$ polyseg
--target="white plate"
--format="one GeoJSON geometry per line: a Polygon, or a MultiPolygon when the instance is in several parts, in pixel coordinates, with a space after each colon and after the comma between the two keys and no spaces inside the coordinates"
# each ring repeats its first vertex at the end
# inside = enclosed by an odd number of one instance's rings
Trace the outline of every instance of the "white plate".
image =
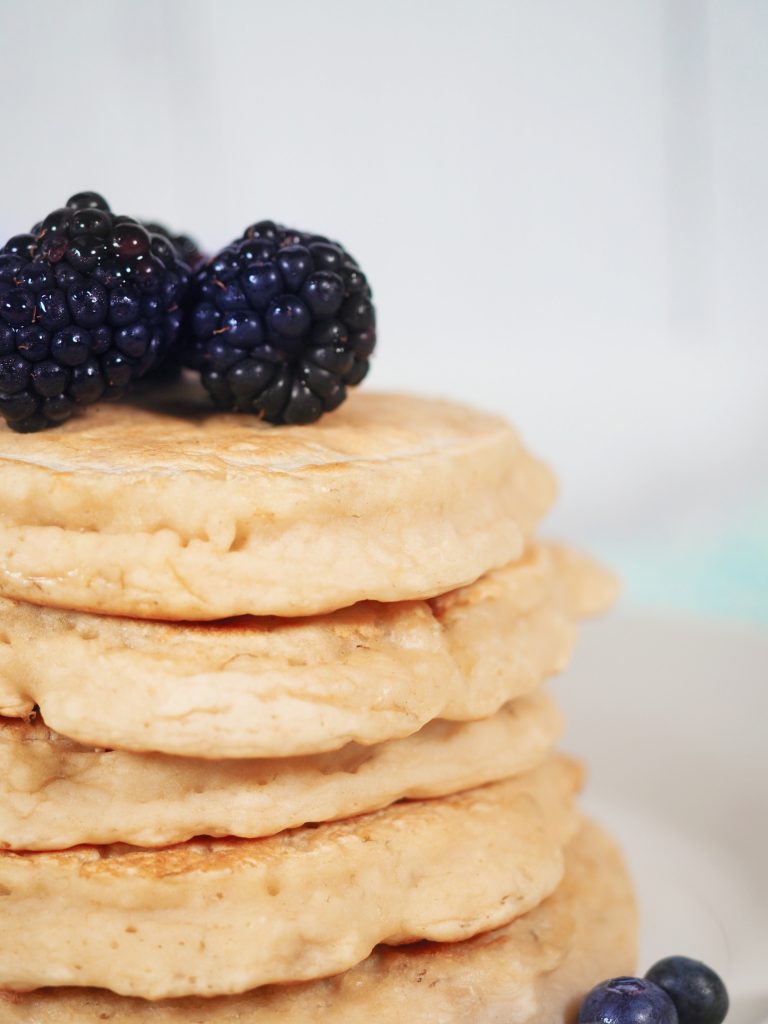
{"type": "Polygon", "coordinates": [[[721,973],[730,990],[732,1007],[727,1024],[762,1024],[768,1020],[768,635],[756,627],[698,619],[651,616],[624,610],[587,627],[572,668],[556,683],[555,692],[570,719],[566,747],[587,760],[590,774],[584,805],[621,840],[637,884],[642,916],[640,973],[662,956],[678,953],[704,959],[721,973]]]}

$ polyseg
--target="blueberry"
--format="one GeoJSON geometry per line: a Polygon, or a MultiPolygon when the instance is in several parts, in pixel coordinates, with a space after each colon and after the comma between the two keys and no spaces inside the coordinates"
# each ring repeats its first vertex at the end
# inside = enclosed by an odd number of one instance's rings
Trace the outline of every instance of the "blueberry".
{"type": "Polygon", "coordinates": [[[581,1006],[578,1017],[579,1024],[678,1024],[678,1017],[673,1003],[666,993],[654,984],[644,979],[627,977],[619,977],[604,982],[596,986],[588,993],[581,1006]]]}
{"type": "Polygon", "coordinates": [[[658,962],[646,973],[646,978],[657,985],[666,992],[676,1007],[680,1024],[720,1024],[726,1017],[729,1007],[729,997],[723,981],[710,967],[696,960],[681,956],[672,956],[658,962]]]}

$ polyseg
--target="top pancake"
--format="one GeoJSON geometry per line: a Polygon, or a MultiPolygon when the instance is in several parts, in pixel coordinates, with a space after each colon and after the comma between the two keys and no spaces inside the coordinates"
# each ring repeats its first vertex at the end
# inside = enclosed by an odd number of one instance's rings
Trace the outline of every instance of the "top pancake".
{"type": "Polygon", "coordinates": [[[129,404],[94,406],[55,430],[23,436],[0,426],[0,594],[39,604],[147,618],[205,620],[244,614],[292,616],[323,613],[369,599],[387,602],[433,596],[473,581],[485,572],[519,558],[533,530],[553,500],[554,484],[549,470],[526,452],[511,427],[501,419],[453,403],[399,395],[355,393],[339,410],[310,426],[271,427],[252,417],[212,412],[202,391],[186,381],[171,390],[149,394],[129,404]]]}

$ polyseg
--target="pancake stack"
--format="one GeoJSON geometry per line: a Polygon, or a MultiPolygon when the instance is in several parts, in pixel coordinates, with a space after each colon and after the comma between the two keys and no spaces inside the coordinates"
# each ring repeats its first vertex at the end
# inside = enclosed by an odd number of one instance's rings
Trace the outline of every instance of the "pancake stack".
{"type": "Polygon", "coordinates": [[[110,1021],[161,1024],[310,1022],[324,1012],[330,1022],[505,1023],[566,1021],[592,983],[633,967],[635,922],[631,887],[614,844],[575,809],[582,768],[556,752],[562,721],[543,683],[567,664],[579,619],[604,609],[613,596],[613,579],[583,556],[533,536],[554,497],[553,478],[504,421],[451,403],[393,395],[356,394],[336,412],[311,426],[272,428],[247,417],[214,413],[190,383],[122,406],[96,406],[52,432],[24,435],[0,428],[0,751],[0,1024],[110,1021]]]}

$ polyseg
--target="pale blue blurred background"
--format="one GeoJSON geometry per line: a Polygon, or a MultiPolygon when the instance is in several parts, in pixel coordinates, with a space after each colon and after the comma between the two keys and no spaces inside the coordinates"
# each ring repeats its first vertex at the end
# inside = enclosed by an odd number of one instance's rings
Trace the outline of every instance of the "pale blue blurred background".
{"type": "Polygon", "coordinates": [[[629,602],[768,621],[768,136],[768,4],[763,0],[394,0],[375,5],[347,0],[131,0],[38,0],[0,7],[0,228],[4,236],[26,228],[77,189],[102,190],[115,208],[187,229],[212,250],[266,215],[337,236],[358,256],[374,284],[382,330],[373,384],[451,394],[506,412],[559,470],[564,490],[550,528],[612,559],[626,579],[629,602]]]}

